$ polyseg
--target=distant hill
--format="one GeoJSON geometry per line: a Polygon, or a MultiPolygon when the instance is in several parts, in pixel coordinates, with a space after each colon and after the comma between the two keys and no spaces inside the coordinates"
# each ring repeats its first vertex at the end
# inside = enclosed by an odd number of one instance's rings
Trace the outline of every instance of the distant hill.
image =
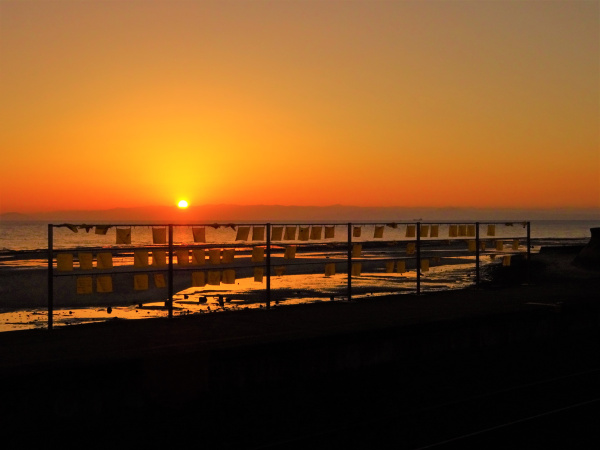
{"type": "Polygon", "coordinates": [[[414,208],[392,207],[368,207],[337,205],[325,206],[245,205],[199,205],[183,210],[170,206],[151,206],[132,208],[120,208],[85,211],[81,210],[48,212],[24,214],[13,212],[0,214],[0,221],[29,221],[90,223],[107,222],[157,222],[170,223],[232,221],[266,222],[271,221],[366,221],[412,221],[416,220],[429,221],[480,220],[578,220],[600,220],[600,209],[553,209],[549,210],[454,208],[414,208]]]}

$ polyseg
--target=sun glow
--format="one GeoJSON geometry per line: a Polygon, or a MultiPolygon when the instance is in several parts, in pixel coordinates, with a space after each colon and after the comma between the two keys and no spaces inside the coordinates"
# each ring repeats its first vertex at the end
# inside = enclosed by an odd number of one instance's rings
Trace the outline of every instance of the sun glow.
{"type": "Polygon", "coordinates": [[[178,207],[184,209],[188,207],[188,202],[185,200],[180,200],[178,203],[178,207]]]}

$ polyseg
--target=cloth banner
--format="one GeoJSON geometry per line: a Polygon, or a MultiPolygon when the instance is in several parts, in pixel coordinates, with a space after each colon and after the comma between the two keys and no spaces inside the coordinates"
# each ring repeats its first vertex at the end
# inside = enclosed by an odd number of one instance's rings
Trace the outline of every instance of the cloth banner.
{"type": "Polygon", "coordinates": [[[313,240],[321,240],[322,234],[322,226],[313,226],[311,229],[310,235],[310,239],[313,240]]]}
{"type": "Polygon", "coordinates": [[[476,235],[476,226],[473,224],[469,224],[467,227],[467,235],[470,237],[475,237],[476,235]]]}
{"type": "Polygon", "coordinates": [[[100,235],[106,235],[108,230],[110,227],[111,226],[107,226],[97,225],[95,228],[95,234],[100,235]]]}
{"type": "Polygon", "coordinates": [[[309,239],[310,228],[307,226],[305,227],[301,226],[299,227],[298,240],[303,241],[308,241],[309,239]]]}
{"type": "Polygon", "coordinates": [[[56,258],[57,266],[57,270],[60,271],[73,271],[73,255],[69,253],[59,253],[56,258]]]}
{"type": "Polygon", "coordinates": [[[413,242],[409,242],[408,244],[407,242],[406,253],[409,255],[411,255],[415,253],[416,249],[416,244],[413,242]]]}
{"type": "Polygon", "coordinates": [[[249,236],[250,228],[249,226],[239,226],[237,230],[236,239],[234,240],[239,241],[247,241],[249,236]]]}
{"type": "Polygon", "coordinates": [[[458,226],[456,225],[450,225],[449,228],[449,237],[457,237],[458,235],[458,226]]]}
{"type": "Polygon", "coordinates": [[[496,243],[496,250],[498,251],[502,251],[504,247],[503,241],[499,240],[497,240],[496,243]]]}
{"type": "Polygon", "coordinates": [[[83,270],[89,270],[93,269],[93,254],[91,253],[85,252],[80,252],[78,255],[79,267],[83,270]]]}
{"type": "Polygon", "coordinates": [[[352,253],[352,257],[357,258],[361,256],[362,250],[362,244],[354,244],[353,246],[352,253]]]}
{"type": "Polygon", "coordinates": [[[205,265],[206,255],[205,249],[192,249],[192,264],[195,265],[205,265]]]}
{"type": "Polygon", "coordinates": [[[79,294],[91,294],[92,292],[92,277],[90,276],[79,276],[76,280],[76,293],[79,294]]]}
{"type": "Polygon", "coordinates": [[[361,274],[362,268],[362,264],[360,263],[352,263],[352,268],[351,273],[352,271],[352,276],[360,276],[361,274]]]}
{"type": "Polygon", "coordinates": [[[112,254],[108,252],[104,252],[102,253],[98,253],[97,256],[97,269],[112,269],[113,267],[113,263],[112,254]]]}
{"type": "Polygon", "coordinates": [[[428,237],[429,231],[429,225],[421,225],[420,230],[420,237],[428,237]]]}
{"type": "Polygon", "coordinates": [[[374,229],[374,236],[372,236],[376,239],[383,238],[384,226],[375,226],[374,229]]]}
{"type": "Polygon", "coordinates": [[[458,235],[459,237],[463,237],[467,236],[467,227],[465,224],[462,224],[458,225],[458,235]]]}
{"type": "Polygon", "coordinates": [[[386,264],[386,273],[393,273],[394,269],[394,261],[388,261],[384,264],[386,264]]]}
{"type": "Polygon", "coordinates": [[[416,235],[416,226],[414,225],[407,225],[406,230],[406,237],[415,237],[416,235]]]}
{"type": "Polygon", "coordinates": [[[512,247],[513,250],[518,250],[520,246],[520,243],[518,239],[514,239],[516,240],[513,240],[512,247]]]}
{"type": "Polygon", "coordinates": [[[146,274],[135,274],[134,277],[134,290],[147,290],[149,285],[148,279],[148,275],[146,274]]]}
{"type": "Polygon", "coordinates": [[[487,236],[495,236],[495,225],[493,224],[489,224],[487,227],[487,236]]]}
{"type": "Polygon", "coordinates": [[[476,241],[472,240],[469,240],[468,243],[468,251],[473,252],[477,251],[476,250],[476,241]]]}
{"type": "Polygon", "coordinates": [[[255,267],[254,270],[254,281],[263,283],[264,269],[263,267],[255,267]]]}
{"type": "Polygon", "coordinates": [[[503,266],[510,266],[511,264],[511,255],[505,255],[503,258],[503,266]]]}
{"type": "Polygon", "coordinates": [[[353,237],[361,237],[362,229],[362,227],[360,226],[354,226],[353,229],[353,237]]]}
{"type": "Polygon", "coordinates": [[[167,242],[167,231],[166,227],[157,228],[153,227],[152,230],[153,244],[166,244],[167,242]]]}
{"type": "Polygon", "coordinates": [[[131,228],[117,228],[116,231],[116,244],[119,245],[127,245],[131,244],[131,228]]]}
{"type": "Polygon", "coordinates": [[[265,227],[263,226],[253,226],[252,231],[252,240],[255,241],[264,241],[265,239],[265,227]]]}
{"type": "Polygon", "coordinates": [[[205,231],[205,227],[194,227],[193,226],[192,231],[194,242],[199,243],[204,243],[206,242],[205,231]]]}
{"type": "Polygon", "coordinates": [[[430,232],[430,237],[433,238],[435,237],[436,239],[439,235],[439,225],[431,225],[430,232]]]}
{"type": "Polygon", "coordinates": [[[111,275],[102,275],[96,277],[96,291],[99,293],[108,293],[113,292],[113,288],[112,277],[111,275]]]}
{"type": "Polygon", "coordinates": [[[156,267],[163,267],[167,265],[166,260],[166,251],[164,250],[153,250],[152,253],[152,265],[156,267]]]}
{"type": "Polygon", "coordinates": [[[429,261],[428,259],[425,259],[421,260],[421,271],[424,272],[428,272],[429,270],[429,265],[430,267],[429,261]]]}

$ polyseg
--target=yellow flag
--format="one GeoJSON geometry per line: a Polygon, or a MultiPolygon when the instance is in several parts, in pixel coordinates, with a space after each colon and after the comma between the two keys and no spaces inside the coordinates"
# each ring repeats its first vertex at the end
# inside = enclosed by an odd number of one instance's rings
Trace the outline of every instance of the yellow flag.
{"type": "Polygon", "coordinates": [[[88,252],[80,252],[78,255],[79,265],[80,269],[85,270],[89,270],[93,269],[93,254],[88,252]]]}
{"type": "Polygon", "coordinates": [[[102,275],[96,277],[96,291],[99,293],[108,293],[113,292],[112,276],[110,275],[102,275]]]}
{"type": "Polygon", "coordinates": [[[394,269],[394,261],[388,261],[384,264],[386,264],[386,273],[393,273],[394,269]]]}
{"type": "Polygon", "coordinates": [[[275,241],[279,241],[282,240],[283,234],[283,227],[281,226],[273,226],[272,229],[271,236],[271,240],[275,241]]]}
{"type": "Polygon", "coordinates": [[[354,244],[353,246],[352,253],[352,257],[357,258],[361,256],[362,250],[362,245],[360,244],[354,244]]]}
{"type": "Polygon", "coordinates": [[[476,241],[473,240],[469,240],[468,243],[468,250],[472,252],[475,252],[476,250],[476,241]]]}
{"type": "Polygon", "coordinates": [[[458,226],[456,225],[450,225],[449,228],[449,237],[457,237],[458,235],[458,226]]]}
{"type": "Polygon", "coordinates": [[[166,283],[165,279],[164,274],[154,274],[154,283],[157,288],[164,288],[166,287],[166,283]]]}
{"type": "Polygon", "coordinates": [[[383,238],[384,226],[375,226],[374,229],[374,239],[383,238]]]}
{"type": "Polygon", "coordinates": [[[467,235],[470,237],[475,237],[476,235],[476,226],[473,224],[469,224],[467,227],[467,235]]]}
{"type": "Polygon", "coordinates": [[[90,276],[78,276],[76,282],[76,290],[77,294],[91,294],[92,292],[92,277],[90,276]]]}
{"type": "Polygon", "coordinates": [[[415,243],[413,242],[409,242],[408,244],[407,242],[406,252],[409,256],[410,255],[414,254],[416,250],[415,243]]]}
{"type": "Polygon", "coordinates": [[[219,271],[209,271],[208,274],[208,284],[211,285],[220,285],[221,279],[221,272],[219,271]]]}
{"type": "Polygon", "coordinates": [[[322,234],[322,226],[313,226],[311,229],[310,235],[310,239],[313,240],[321,240],[322,234]]]}
{"type": "Polygon", "coordinates": [[[295,245],[291,245],[285,248],[284,259],[294,259],[295,257],[296,251],[296,247],[295,245]]]}
{"type": "Polygon", "coordinates": [[[397,261],[397,272],[400,273],[405,273],[406,271],[406,266],[405,261],[397,261]]]}
{"type": "Polygon", "coordinates": [[[178,250],[176,251],[177,263],[179,266],[188,266],[189,264],[189,250],[185,249],[187,250],[178,250]]]}
{"type": "Polygon", "coordinates": [[[406,237],[415,237],[416,235],[416,226],[414,225],[407,225],[406,232],[406,237]]]}
{"type": "Polygon", "coordinates": [[[221,249],[209,249],[209,260],[210,264],[215,265],[216,265],[220,264],[221,254],[221,249]]]}
{"type": "Polygon", "coordinates": [[[152,253],[152,265],[156,267],[162,267],[166,266],[166,251],[162,250],[153,250],[152,253]]]}
{"type": "Polygon", "coordinates": [[[60,271],[72,271],[73,269],[73,255],[69,253],[59,253],[56,258],[57,264],[57,270],[60,271]]]}
{"type": "Polygon", "coordinates": [[[102,253],[98,253],[97,256],[97,268],[100,269],[109,269],[113,268],[113,263],[112,254],[108,252],[104,252],[102,253]]]}
{"type": "Polygon", "coordinates": [[[429,260],[427,259],[422,259],[421,262],[421,270],[422,272],[426,272],[429,271],[429,260]]]}
{"type": "Polygon", "coordinates": [[[325,239],[333,239],[335,236],[335,226],[326,226],[325,229],[325,239]]]}
{"type": "Polygon", "coordinates": [[[235,254],[235,249],[224,249],[222,253],[222,263],[226,264],[233,263],[235,254]]]}
{"type": "Polygon", "coordinates": [[[192,272],[192,287],[204,287],[206,284],[206,277],[205,272],[199,271],[195,271],[197,272],[192,272]]]}
{"type": "Polygon", "coordinates": [[[166,227],[158,228],[153,228],[152,227],[153,244],[166,244],[167,242],[167,231],[166,227]]]}
{"type": "Polygon", "coordinates": [[[462,224],[458,225],[458,235],[459,237],[463,237],[467,235],[467,228],[465,224],[462,224]]]}
{"type": "Polygon", "coordinates": [[[503,249],[503,241],[499,240],[497,240],[496,243],[496,250],[498,251],[502,251],[503,249]]]}
{"type": "Polygon", "coordinates": [[[223,271],[222,277],[223,279],[222,280],[224,284],[235,284],[235,270],[233,269],[228,269],[223,271]]]}
{"type": "Polygon", "coordinates": [[[262,247],[254,247],[252,251],[252,262],[260,262],[264,261],[264,250],[266,250],[262,247]]]}
{"type": "Polygon", "coordinates": [[[356,226],[354,227],[353,228],[353,237],[359,237],[361,236],[362,228],[361,226],[356,226]]]}
{"type": "Polygon", "coordinates": [[[512,245],[512,249],[514,250],[518,250],[520,246],[520,243],[518,239],[514,239],[512,245]]]}
{"type": "Polygon", "coordinates": [[[205,227],[193,227],[192,230],[194,242],[206,243],[205,232],[205,227]]]}
{"type": "Polygon", "coordinates": [[[252,231],[252,240],[255,241],[264,241],[265,239],[265,227],[263,226],[253,226],[252,231]]]}
{"type": "Polygon", "coordinates": [[[296,238],[296,226],[287,226],[286,225],[285,230],[284,240],[295,240],[296,238]]]}
{"type": "Polygon", "coordinates": [[[437,225],[431,225],[430,233],[430,237],[432,238],[440,236],[439,235],[439,225],[435,224],[437,225]]]}
{"type": "Polygon", "coordinates": [[[360,276],[361,274],[362,268],[362,264],[360,263],[352,263],[352,276],[360,276]]]}
{"type": "Polygon", "coordinates": [[[489,224],[487,227],[487,236],[495,236],[495,225],[493,224],[489,224]]]}
{"type": "Polygon", "coordinates": [[[420,230],[420,236],[423,237],[428,237],[429,231],[429,225],[421,225],[420,230]]]}
{"type": "Polygon", "coordinates": [[[335,270],[335,263],[327,263],[325,266],[325,276],[328,277],[335,275],[336,271],[335,270]]]}
{"type": "Polygon", "coordinates": [[[263,282],[264,268],[262,267],[255,267],[254,270],[254,281],[257,282],[263,282]]]}
{"type": "Polygon", "coordinates": [[[195,265],[205,265],[206,255],[205,249],[192,249],[192,264],[195,265]]]}
{"type": "Polygon", "coordinates": [[[148,275],[146,274],[135,274],[134,277],[134,290],[147,290],[148,288],[148,275]]]}
{"type": "Polygon", "coordinates": [[[121,245],[127,245],[131,244],[131,228],[117,228],[116,231],[116,244],[121,245]]]}
{"type": "Polygon", "coordinates": [[[146,251],[134,251],[134,266],[137,267],[147,267],[148,265],[148,252],[146,251]]]}
{"type": "Polygon", "coordinates": [[[250,228],[249,226],[241,226],[237,228],[236,241],[240,241],[240,240],[244,241],[248,240],[250,228]]]}
{"type": "Polygon", "coordinates": [[[307,225],[306,227],[301,226],[299,227],[298,240],[303,241],[308,241],[309,239],[309,235],[310,229],[307,225]]]}

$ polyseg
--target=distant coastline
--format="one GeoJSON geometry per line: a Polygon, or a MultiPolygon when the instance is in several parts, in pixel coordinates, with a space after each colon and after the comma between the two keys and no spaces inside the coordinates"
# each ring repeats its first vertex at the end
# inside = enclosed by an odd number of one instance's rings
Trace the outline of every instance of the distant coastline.
{"type": "Polygon", "coordinates": [[[313,221],[317,220],[328,221],[411,220],[501,220],[600,220],[600,208],[519,209],[515,208],[459,208],[447,207],[443,208],[421,207],[371,207],[340,205],[318,206],[268,205],[240,205],[219,204],[192,206],[183,211],[173,206],[149,206],[130,208],[116,208],[104,210],[73,210],[29,213],[7,212],[0,214],[0,221],[47,222],[75,221],[84,223],[114,221],[224,221],[313,221]]]}

